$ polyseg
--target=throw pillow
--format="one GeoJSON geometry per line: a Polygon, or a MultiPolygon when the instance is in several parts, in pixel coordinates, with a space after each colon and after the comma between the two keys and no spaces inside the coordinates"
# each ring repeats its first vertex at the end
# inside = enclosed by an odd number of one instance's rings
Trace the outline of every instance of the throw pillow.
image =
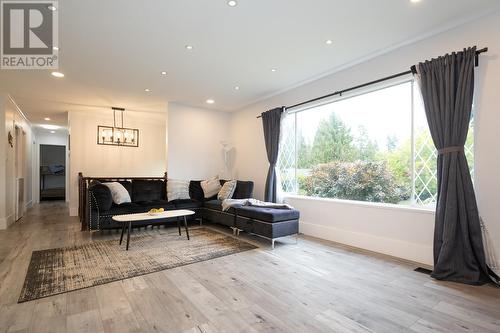
{"type": "Polygon", "coordinates": [[[127,203],[131,202],[131,200],[130,195],[126,188],[121,184],[117,182],[111,182],[107,183],[102,183],[110,189],[113,201],[115,204],[119,205],[123,203],[127,203]]]}
{"type": "Polygon", "coordinates": [[[189,187],[190,181],[180,180],[168,179],[167,184],[167,200],[170,201],[182,199],[190,199],[189,191],[189,187]]]}
{"type": "Polygon", "coordinates": [[[200,184],[203,190],[205,199],[206,198],[210,198],[214,196],[215,195],[217,195],[221,188],[221,186],[220,181],[218,177],[214,177],[214,178],[207,180],[201,182],[200,184]]]}
{"type": "Polygon", "coordinates": [[[220,190],[218,194],[217,199],[222,201],[226,199],[231,199],[233,195],[236,188],[237,182],[236,180],[232,180],[230,181],[226,181],[220,190]]]}

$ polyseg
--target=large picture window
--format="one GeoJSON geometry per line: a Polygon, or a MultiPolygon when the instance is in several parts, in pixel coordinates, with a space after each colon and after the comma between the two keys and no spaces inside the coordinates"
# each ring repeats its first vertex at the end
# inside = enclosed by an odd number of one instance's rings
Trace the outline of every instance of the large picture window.
{"type": "MultiPolygon", "coordinates": [[[[291,112],[283,119],[280,153],[278,167],[283,190],[287,193],[318,197],[407,205],[414,205],[431,207],[435,205],[437,193],[436,161],[437,153],[429,133],[422,101],[414,81],[407,81],[392,86],[352,96],[345,96],[329,103],[291,112]]],[[[471,171],[473,173],[473,121],[472,119],[465,149],[471,171]]]]}

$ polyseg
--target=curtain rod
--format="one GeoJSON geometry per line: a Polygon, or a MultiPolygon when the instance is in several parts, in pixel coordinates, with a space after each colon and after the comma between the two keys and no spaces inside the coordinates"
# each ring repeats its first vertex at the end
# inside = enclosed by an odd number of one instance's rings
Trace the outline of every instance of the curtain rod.
{"type": "MultiPolygon", "coordinates": [[[[342,95],[342,94],[350,91],[355,90],[375,84],[379,83],[399,77],[407,75],[416,73],[416,67],[411,65],[411,69],[407,71],[395,74],[379,79],[366,83],[352,87],[332,93],[315,98],[286,107],[284,109],[288,109],[297,107],[314,102],[337,95],[342,95]]],[[[478,66],[478,56],[482,53],[489,51],[487,47],[481,49],[476,51],[476,55],[475,66],[478,66]]],[[[255,118],[261,118],[262,116],[260,115],[255,118]]]]}

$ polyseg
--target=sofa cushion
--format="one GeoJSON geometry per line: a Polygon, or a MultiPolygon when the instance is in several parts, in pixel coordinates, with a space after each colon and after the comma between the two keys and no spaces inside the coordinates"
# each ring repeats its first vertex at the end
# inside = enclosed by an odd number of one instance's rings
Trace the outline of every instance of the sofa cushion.
{"type": "Polygon", "coordinates": [[[113,204],[113,200],[110,188],[98,182],[96,182],[88,188],[94,197],[90,200],[95,199],[95,202],[91,200],[91,204],[94,208],[97,203],[98,210],[102,211],[106,211],[110,209],[113,204]]]}
{"type": "Polygon", "coordinates": [[[109,210],[99,212],[101,216],[106,216],[104,215],[111,216],[116,215],[131,214],[136,213],[143,212],[142,207],[139,205],[135,203],[124,203],[119,205],[113,204],[109,210]]]}
{"type": "Polygon", "coordinates": [[[195,180],[191,180],[189,186],[189,194],[191,199],[202,202],[205,200],[203,190],[201,186],[201,181],[195,180]]]}
{"type": "Polygon", "coordinates": [[[165,200],[152,200],[148,201],[139,201],[134,203],[139,206],[142,209],[141,212],[146,212],[153,208],[163,208],[166,210],[172,210],[176,208],[174,204],[165,200]]]}
{"type": "Polygon", "coordinates": [[[293,220],[298,219],[300,215],[299,211],[292,209],[283,209],[269,208],[250,206],[243,206],[236,208],[237,215],[266,222],[277,222],[282,221],[293,220]]]}
{"type": "MultiPolygon", "coordinates": [[[[209,200],[204,203],[204,205],[206,208],[218,211],[222,211],[222,201],[220,200],[215,199],[213,200],[209,200]]],[[[226,211],[226,213],[233,214],[235,213],[235,209],[232,207],[226,211]]]]}
{"type": "Polygon", "coordinates": [[[119,205],[123,203],[127,203],[132,201],[131,200],[130,194],[127,190],[121,183],[115,182],[106,182],[102,184],[108,187],[110,191],[112,198],[113,203],[119,205]]]}
{"type": "Polygon", "coordinates": [[[235,190],[232,197],[234,199],[244,199],[251,198],[253,197],[253,193],[254,183],[251,181],[239,181],[238,179],[237,184],[235,190]]]}
{"type": "Polygon", "coordinates": [[[132,185],[132,202],[146,201],[159,200],[164,200],[166,197],[165,189],[165,185],[164,181],[160,180],[133,180],[132,185]]]}
{"type": "Polygon", "coordinates": [[[175,205],[176,209],[194,209],[203,207],[203,206],[202,202],[190,199],[181,199],[177,200],[172,201],[174,202],[169,202],[175,205]]]}
{"type": "Polygon", "coordinates": [[[222,205],[220,200],[209,200],[204,203],[204,207],[215,210],[222,211],[222,205]]]}

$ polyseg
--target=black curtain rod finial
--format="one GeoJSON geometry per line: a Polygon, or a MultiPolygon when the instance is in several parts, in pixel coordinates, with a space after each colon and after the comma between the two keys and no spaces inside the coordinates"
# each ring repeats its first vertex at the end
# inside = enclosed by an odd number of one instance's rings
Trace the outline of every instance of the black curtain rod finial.
{"type": "Polygon", "coordinates": [[[477,56],[478,55],[482,53],[488,52],[488,47],[485,47],[481,49],[476,51],[477,56]]]}

